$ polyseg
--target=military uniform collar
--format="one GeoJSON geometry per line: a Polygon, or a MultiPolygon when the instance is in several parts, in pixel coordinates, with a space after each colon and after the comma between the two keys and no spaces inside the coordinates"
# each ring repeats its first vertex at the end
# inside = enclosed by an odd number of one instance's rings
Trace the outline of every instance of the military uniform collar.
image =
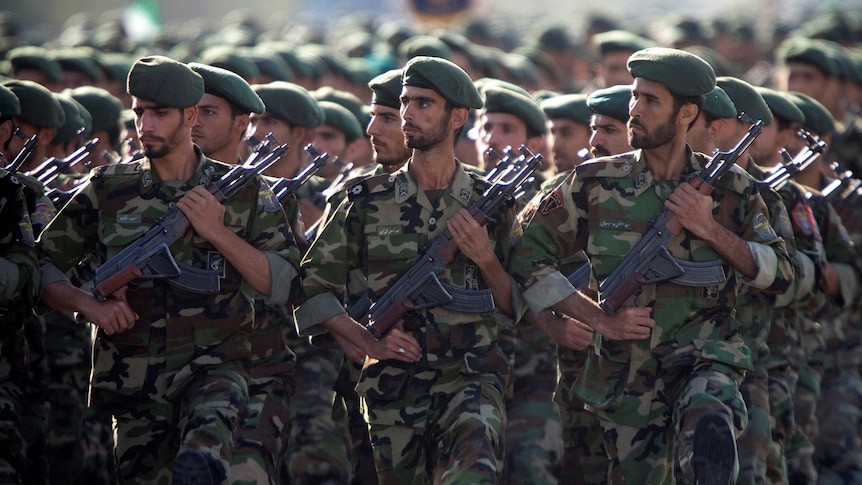
{"type": "MultiPolygon", "coordinates": [[[[207,186],[213,181],[215,166],[211,160],[204,156],[203,152],[196,146],[194,146],[195,153],[198,159],[197,168],[190,178],[183,184],[182,191],[183,193],[198,185],[207,186]]],[[[140,160],[138,167],[141,173],[140,183],[141,185],[141,193],[144,194],[157,190],[161,187],[163,182],[159,177],[156,170],[153,169],[149,158],[144,158],[140,160]]]]}
{"type": "MultiPolygon", "coordinates": [[[[419,197],[420,191],[417,184],[410,171],[412,159],[410,159],[402,168],[390,175],[390,179],[395,185],[395,202],[400,204],[412,197],[416,197],[420,204],[425,205],[432,209],[431,205],[424,193],[419,197]]],[[[474,187],[474,181],[464,168],[462,163],[456,159],[456,167],[452,181],[447,189],[452,199],[457,201],[467,208],[472,198],[474,187]]]]}
{"type": "MultiPolygon", "coordinates": [[[[643,149],[638,149],[633,152],[633,156],[630,162],[630,171],[632,179],[632,186],[636,195],[640,195],[651,187],[655,187],[659,185],[670,187],[675,187],[680,181],[666,181],[670,183],[659,184],[647,166],[643,156],[643,149]]],[[[680,180],[687,180],[699,172],[705,165],[709,158],[699,156],[686,145],[686,152],[689,162],[683,169],[680,180]]]]}

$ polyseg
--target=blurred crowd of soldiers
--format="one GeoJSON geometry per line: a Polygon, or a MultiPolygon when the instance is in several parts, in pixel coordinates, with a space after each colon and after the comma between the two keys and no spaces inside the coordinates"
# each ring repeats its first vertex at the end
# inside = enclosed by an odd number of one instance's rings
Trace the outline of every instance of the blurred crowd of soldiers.
{"type": "MultiPolygon", "coordinates": [[[[10,15],[0,27],[0,155],[9,172],[1,169],[0,340],[0,480],[4,483],[151,483],[180,476],[172,458],[195,442],[183,434],[149,430],[149,441],[136,436],[138,420],[189,426],[185,408],[155,409],[173,399],[146,394],[154,364],[141,364],[109,342],[132,328],[120,322],[110,331],[42,294],[58,267],[73,286],[87,288],[102,257],[141,234],[121,220],[98,224],[84,259],[59,263],[85,213],[107,200],[92,194],[122,178],[150,170],[140,161],[161,156],[144,149],[146,113],[169,107],[185,108],[197,94],[169,87],[191,76],[204,80],[196,117],[184,128],[203,156],[230,165],[241,163],[270,137],[290,148],[264,175],[267,182],[296,177],[320,152],[329,155],[324,167],[285,201],[278,236],[253,236],[254,216],[241,237],[269,258],[271,295],[250,283],[235,292],[253,297],[253,323],[241,328],[251,368],[238,373],[245,396],[233,423],[232,450],[219,452],[210,468],[214,482],[323,484],[450,483],[430,462],[414,464],[428,470],[411,479],[379,469],[385,457],[377,427],[386,408],[369,384],[356,387],[371,358],[339,334],[324,340],[299,319],[313,313],[298,311],[306,297],[296,281],[308,271],[321,286],[313,258],[332,248],[314,239],[343,222],[338,213],[388,187],[418,149],[406,143],[403,116],[410,86],[433,89],[456,107],[470,108],[462,129],[454,130],[454,155],[474,181],[481,181],[509,147],[525,146],[545,159],[516,205],[523,227],[540,204],[585,161],[633,151],[628,126],[634,76],[628,63],[635,52],[654,47],[676,48],[706,60],[718,80],[688,133],[688,146],[707,155],[731,149],[757,119],[767,124],[739,165],[760,181],[795,155],[822,141],[826,152],[777,191],[760,186],[773,230],[784,239],[792,266],[780,291],[741,290],[735,314],[752,361],[738,386],[747,408],[747,425],[736,439],[738,458],[732,478],[741,484],[862,484],[862,223],[862,12],[830,11],[765,40],[744,20],[676,22],[661,43],[630,24],[595,16],[579,34],[557,24],[516,42],[480,19],[456,28],[427,32],[403,23],[364,19],[340,23],[338,31],[317,32],[305,25],[281,32],[263,32],[249,16],[232,15],[218,31],[166,32],[142,46],[130,42],[120,22],[69,24],[65,33],[41,45],[30,45],[10,15]],[[463,69],[482,99],[443,92],[433,72],[404,73],[411,58],[442,58],[463,69]],[[175,76],[156,88],[129,75],[147,61],[175,76]],[[122,383],[140,378],[144,394],[124,391],[122,383]],[[282,251],[283,262],[274,264],[270,251],[282,251]],[[276,276],[296,282],[277,288],[276,276]],[[63,244],[45,239],[58,233],[63,244]]],[[[574,339],[546,319],[526,319],[494,334],[503,352],[501,428],[504,453],[495,480],[502,483],[647,483],[615,474],[623,451],[607,449],[608,431],[577,392],[589,353],[601,347],[593,333],[574,339]]],[[[193,387],[200,354],[178,365],[164,348],[153,353],[168,354],[165,374],[193,387]]],[[[394,352],[429,363],[433,350],[404,340],[394,352]]],[[[348,305],[365,290],[364,283],[350,279],[342,303],[348,305]]],[[[573,270],[585,260],[576,254],[557,254],[562,268],[573,270]]],[[[690,477],[672,464],[670,476],[653,483],[684,482],[690,477]]],[[[218,395],[182,399],[236,399],[236,389],[218,395]]],[[[152,321],[193,320],[205,315],[181,315],[152,321]]],[[[260,201],[250,209],[268,215],[273,209],[260,201]]],[[[526,311],[512,295],[513,313],[526,311]]],[[[226,275],[250,279],[241,268],[226,275]]],[[[143,211],[149,225],[158,219],[143,211]]]]}

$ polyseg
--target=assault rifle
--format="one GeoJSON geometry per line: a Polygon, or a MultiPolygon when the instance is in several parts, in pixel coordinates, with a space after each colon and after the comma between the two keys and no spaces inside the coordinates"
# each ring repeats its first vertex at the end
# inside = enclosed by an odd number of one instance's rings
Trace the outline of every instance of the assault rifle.
{"type": "Polygon", "coordinates": [[[69,168],[77,164],[86,159],[99,142],[99,138],[93,138],[61,160],[54,157],[50,157],[37,167],[27,173],[44,185],[48,185],[54,181],[58,176],[69,168]]]}
{"type": "Polygon", "coordinates": [[[767,186],[777,191],[783,187],[789,179],[793,177],[798,173],[805,170],[812,163],[826,151],[827,143],[804,129],[800,129],[798,133],[800,137],[805,138],[807,145],[792,158],[785,149],[781,149],[781,155],[784,161],[779,167],[770,173],[768,177],[759,183],[767,186]]]}
{"type": "MultiPolygon", "coordinates": [[[[436,275],[455,257],[459,250],[447,228],[443,233],[432,239],[417,261],[409,268],[378,298],[372,304],[372,297],[366,294],[348,309],[349,315],[356,321],[367,322],[364,327],[378,339],[398,323],[407,312],[440,306],[454,310],[469,313],[491,313],[495,307],[490,290],[467,290],[455,288],[440,281],[436,275]]],[[[519,151],[526,161],[518,170],[508,170],[494,181],[490,188],[469,209],[470,213],[483,227],[500,208],[509,203],[522,184],[541,163],[542,156],[533,154],[523,145],[519,151]]]]}
{"type": "MultiPolygon", "coordinates": [[[[34,134],[25,142],[22,148],[15,157],[5,168],[10,174],[16,173],[26,162],[31,155],[36,146],[38,139],[38,135],[34,134]]],[[[23,133],[16,129],[15,135],[24,137],[23,133]]]]}
{"type": "Polygon", "coordinates": [[[295,194],[300,187],[305,183],[325,165],[329,155],[325,152],[321,155],[310,143],[304,147],[305,151],[309,153],[314,157],[311,163],[309,164],[293,178],[280,178],[271,185],[271,189],[281,203],[282,203],[291,195],[295,194]]]}
{"type": "MultiPolygon", "coordinates": [[[[682,225],[671,210],[664,208],[654,220],[650,228],[608,277],[599,284],[599,305],[609,316],[628,302],[638,288],[644,285],[669,280],[687,286],[701,286],[723,282],[727,279],[722,266],[713,262],[693,262],[680,260],[672,256],[666,247],[671,240],[682,232],[682,225]]],[[[762,131],[763,121],[757,121],[739,143],[729,152],[718,151],[706,165],[689,183],[704,195],[711,194],[714,185],[734,164],[762,131]]],[[[588,286],[590,275],[590,264],[584,264],[567,279],[577,288],[582,289],[588,286]]]]}
{"type": "MultiPolygon", "coordinates": [[[[136,279],[165,279],[174,286],[186,290],[201,293],[217,293],[220,287],[218,272],[199,269],[176,261],[170,251],[170,245],[185,235],[192,225],[183,212],[174,206],[147,232],[98,268],[95,274],[93,293],[99,300],[103,301],[136,279]]],[[[223,176],[206,187],[220,203],[236,193],[257,176],[273,165],[287,150],[287,144],[277,147],[252,165],[245,164],[234,166],[223,176]]],[[[247,160],[252,161],[258,159],[258,153],[252,153],[247,160]]]]}

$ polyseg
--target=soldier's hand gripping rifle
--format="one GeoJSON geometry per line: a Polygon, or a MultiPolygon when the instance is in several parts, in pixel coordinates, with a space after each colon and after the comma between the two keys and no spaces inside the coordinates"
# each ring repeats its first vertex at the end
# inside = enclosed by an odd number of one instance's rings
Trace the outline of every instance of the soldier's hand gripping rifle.
{"type": "MultiPolygon", "coordinates": [[[[703,286],[720,283],[726,280],[722,266],[713,262],[695,262],[679,260],[671,255],[666,247],[683,229],[678,219],[670,209],[664,208],[653,221],[651,227],[608,277],[599,284],[599,305],[610,316],[619,308],[627,304],[637,289],[644,285],[669,280],[687,286],[703,286]]],[[[714,185],[734,164],[761,132],[763,121],[757,121],[739,143],[729,152],[717,152],[701,171],[688,182],[702,194],[710,195],[714,185]]],[[[588,288],[590,273],[590,264],[584,264],[567,279],[578,289],[588,288]]]]}
{"type": "MultiPolygon", "coordinates": [[[[365,328],[378,339],[398,323],[407,312],[440,306],[467,313],[491,313],[495,307],[490,290],[467,290],[455,288],[440,281],[436,275],[458,254],[458,246],[452,239],[451,231],[447,230],[432,239],[417,261],[409,268],[378,298],[373,300],[367,296],[360,299],[349,308],[348,313],[354,320],[365,323],[365,328]]],[[[520,150],[526,161],[518,170],[509,170],[506,174],[496,178],[492,186],[469,209],[470,214],[484,227],[497,211],[510,202],[512,197],[519,189],[521,185],[541,163],[542,155],[534,155],[523,145],[520,150]]]]}
{"type": "MultiPolygon", "coordinates": [[[[170,251],[170,245],[184,236],[191,226],[190,221],[180,209],[175,206],[158,220],[154,226],[138,239],[97,268],[94,281],[93,293],[100,300],[104,300],[133,281],[141,278],[152,279],[165,279],[174,286],[190,291],[201,293],[217,293],[220,287],[218,272],[198,268],[176,261],[170,251]]],[[[207,188],[220,203],[236,193],[277,161],[287,149],[287,144],[275,148],[252,165],[245,164],[232,167],[225,175],[210,184],[207,188]]],[[[247,160],[253,161],[258,159],[258,153],[252,153],[247,160]]]]}

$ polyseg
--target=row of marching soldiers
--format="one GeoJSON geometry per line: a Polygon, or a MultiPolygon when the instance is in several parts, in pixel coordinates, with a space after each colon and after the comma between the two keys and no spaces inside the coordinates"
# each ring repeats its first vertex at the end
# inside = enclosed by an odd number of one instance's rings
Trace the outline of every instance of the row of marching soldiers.
{"type": "MultiPolygon", "coordinates": [[[[389,443],[371,443],[354,386],[360,370],[343,356],[358,357],[348,341],[315,345],[297,334],[289,304],[301,302],[300,258],[343,199],[360,200],[370,181],[386,180],[410,158],[400,113],[405,70],[389,71],[368,83],[374,94],[367,128],[345,106],[316,98],[300,86],[282,81],[252,86],[226,69],[153,56],[139,59],[129,72],[127,87],[134,100],[134,129],[120,135],[120,101],[101,91],[82,87],[57,96],[35,82],[13,79],[0,88],[0,137],[9,170],[4,172],[3,322],[2,477],[27,483],[48,481],[153,482],[171,476],[177,483],[237,481],[319,483],[371,482],[394,477],[380,466],[389,443]],[[216,296],[145,279],[115,293],[99,294],[97,267],[144,234],[176,205],[195,228],[169,243],[173,256],[216,272],[220,283],[216,296]],[[204,189],[248,157],[264,154],[276,143],[290,146],[266,172],[267,184],[253,183],[223,202],[204,189]],[[310,144],[323,164],[315,176],[280,198],[278,185],[296,179],[313,157],[300,148],[310,144]],[[86,174],[71,167],[102,165],[103,142],[116,146],[129,135],[128,152],[86,174]],[[374,164],[350,169],[347,163],[366,158],[354,144],[367,131],[374,164]],[[92,345],[91,322],[98,322],[92,373],[87,349],[92,345]],[[93,209],[113,217],[93,221],[93,209]],[[177,117],[196,105],[196,116],[177,117]]],[[[686,137],[692,150],[708,154],[730,149],[757,119],[766,125],[739,165],[760,182],[797,155],[809,158],[792,180],[759,185],[774,229],[786,242],[795,274],[791,288],[775,296],[751,290],[740,297],[736,310],[753,363],[740,387],[748,412],[748,426],[736,441],[738,483],[857,483],[862,480],[860,351],[858,222],[859,182],[819,157],[836,127],[830,111],[809,95],[753,87],[737,78],[720,77],[686,137]]],[[[613,466],[597,416],[572,393],[593,337],[572,340],[542,319],[500,338],[514,371],[507,382],[504,480],[513,483],[605,483],[613,466]]],[[[552,157],[557,171],[543,173],[530,191],[551,193],[587,157],[612,156],[633,150],[625,137],[632,86],[624,83],[582,95],[557,95],[538,101],[516,85],[486,79],[471,86],[482,99],[452,93],[453,100],[476,109],[469,150],[488,166],[471,169],[477,181],[494,166],[488,150],[523,145],[552,157]],[[505,137],[506,124],[521,123],[520,135],[505,137]],[[592,134],[588,140],[573,141],[575,131],[592,134]]],[[[421,58],[412,64],[415,86],[472,93],[456,82],[437,84],[451,66],[421,58]]],[[[803,47],[787,58],[789,68],[816,65],[819,57],[803,47]]],[[[392,351],[402,355],[414,351],[405,343],[392,351]]]]}

